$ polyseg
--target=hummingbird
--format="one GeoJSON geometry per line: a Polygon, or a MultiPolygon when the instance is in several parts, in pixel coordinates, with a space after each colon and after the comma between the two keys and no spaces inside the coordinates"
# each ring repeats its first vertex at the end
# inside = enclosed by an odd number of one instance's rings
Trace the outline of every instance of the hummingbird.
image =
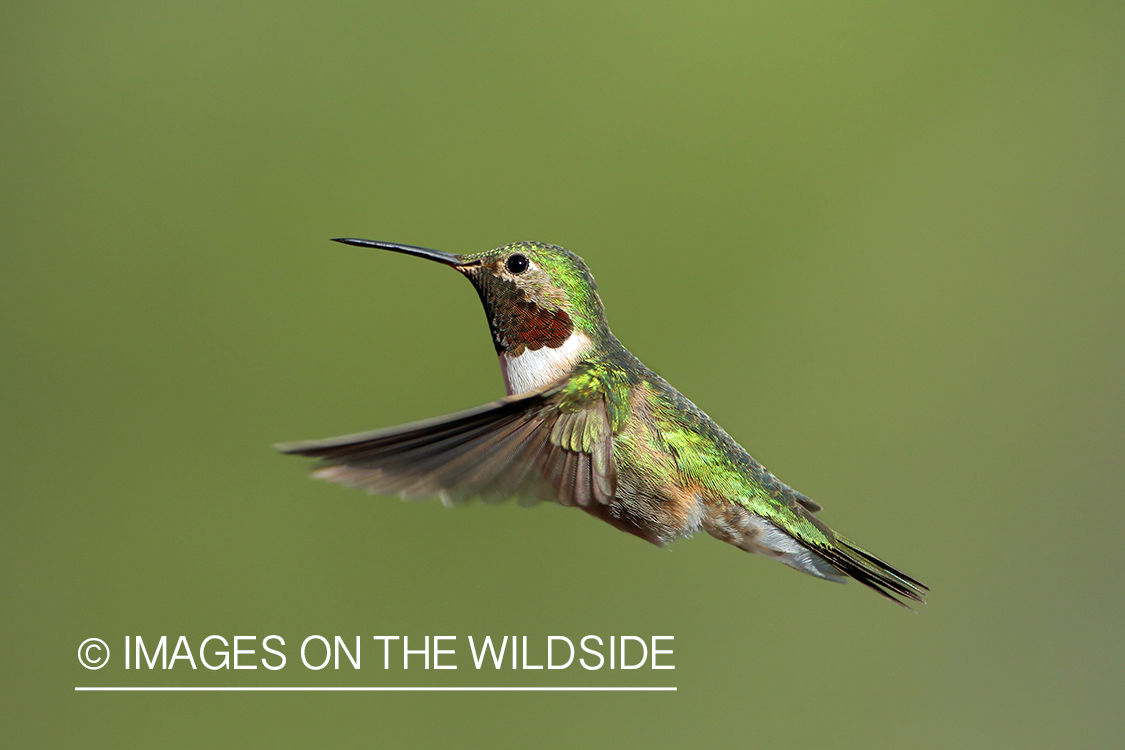
{"type": "Polygon", "coordinates": [[[928,588],[832,530],[816,516],[822,506],[778,480],[705,413],[629,352],[611,332],[595,280],[581,257],[559,246],[525,241],[474,254],[454,254],[409,245],[341,237],[335,242],[408,254],[450,266],[473,283],[485,310],[508,396],[475,409],[408,425],[329,439],[275,446],[283,453],[319,458],[314,477],[380,494],[398,494],[404,498],[439,497],[447,505],[475,498],[491,503],[515,498],[527,506],[545,500],[577,509],[659,547],[701,530],[742,550],[772,558],[806,574],[840,583],[853,578],[902,606],[922,601],[928,588]]]}

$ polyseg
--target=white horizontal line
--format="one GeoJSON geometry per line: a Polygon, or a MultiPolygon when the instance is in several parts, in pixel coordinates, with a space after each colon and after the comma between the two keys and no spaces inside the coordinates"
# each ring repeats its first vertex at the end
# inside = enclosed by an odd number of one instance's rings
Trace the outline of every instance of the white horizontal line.
{"type": "Polygon", "coordinates": [[[75,691],[124,692],[640,692],[677,691],[676,687],[609,686],[605,687],[502,686],[498,687],[486,686],[329,686],[253,686],[249,687],[219,686],[190,687],[185,686],[76,686],[75,691]]]}

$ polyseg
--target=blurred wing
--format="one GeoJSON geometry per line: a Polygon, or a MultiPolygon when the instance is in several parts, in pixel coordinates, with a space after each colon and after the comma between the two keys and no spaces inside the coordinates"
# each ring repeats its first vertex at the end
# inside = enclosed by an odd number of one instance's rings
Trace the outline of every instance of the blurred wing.
{"type": "Polygon", "coordinates": [[[477,497],[494,502],[516,497],[526,503],[547,499],[564,505],[608,503],[616,492],[616,472],[612,455],[612,433],[602,397],[578,405],[568,401],[563,407],[562,384],[554,384],[536,392],[508,398],[457,414],[394,428],[325,440],[276,446],[281,452],[320,458],[322,466],[312,476],[382,494],[398,494],[406,498],[439,496],[448,504],[477,497]]]}

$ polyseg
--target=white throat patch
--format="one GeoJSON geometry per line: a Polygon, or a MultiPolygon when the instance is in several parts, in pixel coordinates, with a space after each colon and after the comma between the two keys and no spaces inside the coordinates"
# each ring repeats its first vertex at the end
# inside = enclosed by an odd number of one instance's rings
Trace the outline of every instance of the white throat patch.
{"type": "Polygon", "coordinates": [[[542,387],[570,372],[588,348],[591,342],[585,334],[575,330],[561,346],[555,349],[544,347],[536,350],[526,349],[517,357],[501,354],[499,360],[508,395],[520,394],[542,387]]]}

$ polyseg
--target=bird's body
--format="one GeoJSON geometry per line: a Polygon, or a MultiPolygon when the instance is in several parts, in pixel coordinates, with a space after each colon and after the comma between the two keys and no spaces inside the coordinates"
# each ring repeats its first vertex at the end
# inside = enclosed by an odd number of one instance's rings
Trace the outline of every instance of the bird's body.
{"type": "Polygon", "coordinates": [[[413,247],[359,240],[340,240],[431,258],[455,267],[475,284],[487,314],[509,397],[500,401],[452,416],[383,431],[281,447],[285,452],[320,457],[325,465],[314,476],[376,492],[414,497],[439,495],[448,503],[474,497],[490,500],[553,501],[579,509],[659,546],[701,530],[746,551],[767,555],[811,575],[838,581],[853,577],[901,604],[897,597],[920,601],[926,588],[830,530],[814,515],[821,507],[775,478],[709,417],[635,357],[611,334],[593,279],[581,258],[559,247],[523,242],[476,255],[458,256],[413,247]]]}

